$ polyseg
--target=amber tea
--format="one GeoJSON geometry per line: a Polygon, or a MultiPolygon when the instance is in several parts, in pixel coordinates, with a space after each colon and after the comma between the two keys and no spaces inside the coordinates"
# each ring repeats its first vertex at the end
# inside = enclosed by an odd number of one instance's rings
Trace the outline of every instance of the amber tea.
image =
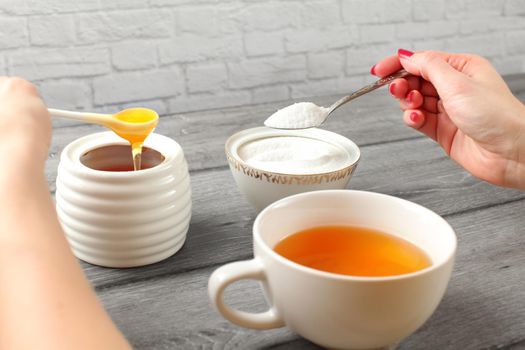
{"type": "Polygon", "coordinates": [[[319,270],[333,273],[356,276],[367,276],[371,277],[390,276],[411,273],[431,266],[431,260],[422,249],[405,240],[393,235],[369,228],[349,226],[323,226],[312,228],[294,233],[282,239],[274,248],[276,252],[288,259],[302,265],[319,270]]]}

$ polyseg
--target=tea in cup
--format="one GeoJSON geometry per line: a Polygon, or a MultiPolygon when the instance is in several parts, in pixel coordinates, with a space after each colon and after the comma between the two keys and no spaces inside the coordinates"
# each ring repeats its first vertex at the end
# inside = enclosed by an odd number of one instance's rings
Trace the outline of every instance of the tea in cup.
{"type": "Polygon", "coordinates": [[[230,263],[216,270],[210,278],[208,288],[211,301],[225,318],[243,327],[265,329],[285,326],[316,344],[333,349],[375,349],[395,344],[416,330],[431,316],[444,294],[451,274],[456,247],[456,237],[454,231],[443,218],[422,206],[399,198],[371,192],[344,190],[328,190],[299,194],[279,200],[266,208],[256,218],[253,229],[254,256],[252,260],[230,263]],[[253,279],[261,281],[270,309],[257,314],[236,310],[224,303],[223,294],[227,286],[241,279],[253,279]],[[341,263],[334,263],[330,256],[336,250],[344,248],[345,240],[350,240],[357,250],[341,263]],[[390,268],[381,270],[376,267],[382,264],[390,268]],[[390,269],[397,263],[402,269],[390,269]],[[362,252],[375,252],[372,257],[362,252]]]}

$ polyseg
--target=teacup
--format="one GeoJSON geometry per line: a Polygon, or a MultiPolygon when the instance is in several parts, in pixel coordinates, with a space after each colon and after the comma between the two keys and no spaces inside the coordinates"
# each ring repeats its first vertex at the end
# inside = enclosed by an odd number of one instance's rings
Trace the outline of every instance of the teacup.
{"type": "Polygon", "coordinates": [[[298,194],[275,202],[262,211],[255,220],[253,230],[254,256],[252,260],[235,262],[225,265],[214,271],[210,278],[208,288],[210,299],[221,314],[231,322],[244,327],[259,329],[266,329],[286,326],[303,337],[321,346],[333,349],[374,349],[389,346],[398,342],[412,333],[429,318],[439,303],[446,289],[451,274],[456,247],[456,236],[449,224],[437,214],[419,205],[396,197],[370,192],[346,190],[330,190],[298,194]],[[330,225],[346,225],[370,227],[402,238],[414,244],[425,252],[432,262],[430,267],[408,274],[384,277],[357,277],[320,271],[293,262],[276,253],[272,248],[287,235],[312,227],[330,225]],[[255,279],[261,282],[270,307],[266,312],[252,313],[236,310],[225,304],[223,297],[226,286],[242,279],[255,279]]]}
{"type": "Polygon", "coordinates": [[[301,130],[282,130],[263,127],[257,127],[237,132],[226,141],[225,150],[229,165],[235,181],[240,191],[258,212],[271,203],[288,196],[304,192],[320,190],[337,189],[344,189],[348,184],[352,175],[356,168],[360,157],[360,151],[357,145],[349,139],[341,135],[326,130],[313,128],[301,130]],[[244,159],[241,151],[244,146],[260,140],[281,139],[285,137],[291,137],[298,139],[312,140],[340,150],[346,153],[347,157],[329,170],[323,170],[299,172],[292,172],[286,169],[280,169],[268,170],[251,164],[244,159]]]}
{"type": "Polygon", "coordinates": [[[75,255],[86,262],[107,267],[129,267],[145,265],[160,261],[176,253],[184,244],[191,216],[191,193],[188,169],[182,148],[173,140],[165,136],[153,133],[146,139],[142,159],[143,170],[133,171],[131,148],[127,142],[111,132],[103,132],[86,136],[76,140],[65,147],[61,155],[56,183],[56,203],[57,213],[68,240],[75,255]]]}

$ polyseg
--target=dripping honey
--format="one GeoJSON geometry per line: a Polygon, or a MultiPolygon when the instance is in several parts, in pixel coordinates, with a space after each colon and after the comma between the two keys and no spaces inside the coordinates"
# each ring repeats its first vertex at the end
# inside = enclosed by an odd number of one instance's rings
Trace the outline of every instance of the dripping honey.
{"type": "Polygon", "coordinates": [[[322,271],[355,276],[367,276],[371,277],[390,276],[411,273],[431,266],[431,261],[424,251],[408,241],[386,233],[369,228],[348,226],[324,226],[312,228],[294,233],[284,238],[274,247],[275,251],[284,257],[299,264],[322,271]]]}
{"type": "Polygon", "coordinates": [[[146,124],[149,126],[142,128],[137,128],[133,127],[127,128],[112,128],[115,133],[129,142],[131,146],[134,170],[141,170],[142,146],[145,140],[153,130],[157,124],[157,122],[153,123],[148,123],[159,118],[153,111],[137,108],[130,108],[116,114],[115,117],[120,120],[132,124],[146,124]]]}

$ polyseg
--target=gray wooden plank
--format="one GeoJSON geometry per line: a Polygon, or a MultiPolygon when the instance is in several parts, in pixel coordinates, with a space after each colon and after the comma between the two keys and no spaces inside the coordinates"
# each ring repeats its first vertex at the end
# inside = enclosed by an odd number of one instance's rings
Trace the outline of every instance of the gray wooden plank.
{"type": "Polygon", "coordinates": [[[474,177],[449,158],[437,144],[429,139],[423,138],[363,148],[361,161],[355,174],[350,183],[351,188],[361,189],[388,194],[404,198],[423,205],[435,211],[441,215],[447,215],[457,212],[495,204],[514,199],[524,198],[525,192],[491,185],[474,177]]]}
{"type": "MultiPolygon", "coordinates": [[[[513,93],[518,94],[525,91],[525,74],[520,74],[504,75],[504,79],[513,93]]],[[[386,87],[370,95],[366,96],[355,102],[352,103],[354,108],[355,104],[367,99],[374,100],[374,105],[388,103],[388,99],[383,97],[387,96],[386,87]],[[378,96],[382,97],[378,100],[378,96]]],[[[342,97],[342,94],[332,95],[328,93],[324,96],[316,96],[314,97],[301,99],[301,101],[311,101],[321,105],[328,105],[342,97]]],[[[84,124],[78,121],[59,118],[53,118],[53,128],[60,128],[84,124]]],[[[264,104],[271,107],[269,111],[270,113],[272,108],[282,107],[290,104],[294,102],[299,102],[299,100],[291,100],[274,102],[264,104]]],[[[197,105],[196,108],[193,112],[186,113],[185,115],[190,118],[193,115],[206,114],[211,110],[203,108],[199,109],[197,105]]],[[[114,113],[118,112],[118,106],[110,106],[105,110],[101,110],[98,108],[91,112],[104,113],[114,113]]],[[[244,106],[240,107],[222,109],[225,110],[234,111],[240,108],[244,108],[244,106]]],[[[171,116],[169,114],[165,115],[160,114],[161,119],[162,118],[171,116]]],[[[214,109],[212,113],[216,113],[214,109]]],[[[343,114],[347,112],[339,112],[343,114]]]]}
{"type": "Polygon", "coordinates": [[[525,74],[523,73],[517,73],[519,74],[515,74],[507,75],[503,77],[505,81],[513,93],[516,94],[523,92],[525,92],[525,74]]]}
{"type": "MultiPolygon", "coordinates": [[[[224,153],[224,144],[228,137],[236,132],[244,129],[263,125],[264,120],[278,108],[286,106],[291,101],[274,104],[266,104],[254,106],[188,113],[162,117],[156,132],[171,137],[181,144],[186,156],[190,170],[199,170],[218,167],[227,165],[224,153]]],[[[384,92],[366,96],[352,104],[352,107],[340,108],[324,127],[328,130],[333,130],[352,139],[359,145],[373,144],[421,136],[404,126],[401,121],[401,114],[394,103],[384,92]]],[[[46,167],[46,173],[51,192],[54,191],[56,172],[60,153],[67,144],[78,138],[92,133],[107,130],[103,127],[95,125],[70,125],[53,129],[53,138],[46,167]]],[[[316,103],[328,103],[336,97],[317,99],[316,103]]]]}
{"type": "MultiPolygon", "coordinates": [[[[383,145],[376,145],[363,148],[362,160],[350,184],[350,188],[372,191],[394,195],[419,203],[444,216],[459,212],[525,198],[525,192],[501,188],[484,183],[470,176],[445,156],[443,152],[431,141],[424,139],[417,139],[383,145]],[[405,150],[418,150],[411,153],[405,150]]],[[[186,244],[175,256],[159,264],[137,269],[125,270],[102,269],[88,264],[83,265],[87,276],[97,288],[107,288],[119,284],[151,278],[160,275],[178,273],[193,269],[233,260],[249,256],[251,249],[251,227],[255,214],[239,192],[228,169],[192,173],[193,206],[193,214],[186,244]]]]}
{"type": "MultiPolygon", "coordinates": [[[[455,274],[445,300],[429,323],[401,345],[401,349],[428,348],[428,344],[436,344],[436,349],[519,348],[524,342],[523,274],[525,269],[523,258],[523,219],[525,193],[489,185],[473,178],[447,158],[436,145],[403,125],[396,104],[383,92],[367,96],[338,111],[339,115],[331,119],[326,127],[351,138],[362,147],[362,160],[349,187],[391,194],[422,204],[447,217],[461,236],[455,274]]],[[[193,215],[186,245],[179,253],[164,262],[143,268],[115,270],[83,264],[83,268],[115,319],[137,347],[146,349],[199,348],[242,348],[316,349],[313,345],[284,330],[265,332],[242,330],[221,319],[209,308],[205,292],[206,279],[214,266],[251,256],[251,229],[254,213],[239,193],[227,168],[223,150],[224,140],[235,131],[258,125],[278,107],[286,106],[288,102],[191,113],[163,117],[157,131],[176,139],[184,148],[192,173],[193,215]]],[[[54,138],[46,168],[46,174],[53,192],[59,151],[69,142],[81,136],[104,129],[96,126],[61,124],[54,129],[54,138]]],[[[233,286],[233,300],[252,309],[263,308],[257,287],[250,283],[233,286]]],[[[328,104],[334,97],[312,99],[319,104],[328,104]]]]}
{"type": "Polygon", "coordinates": [[[501,348],[525,340],[525,263],[525,203],[521,201],[465,215],[452,216],[447,219],[457,232],[459,240],[458,252],[453,277],[443,302],[430,321],[408,340],[400,349],[415,349],[417,344],[442,344],[441,348],[456,349],[470,349],[501,348]]]}
{"type": "MultiPolygon", "coordinates": [[[[448,220],[457,232],[459,240],[458,252],[453,276],[447,292],[437,311],[423,327],[400,344],[399,349],[468,349],[498,348],[523,341],[525,337],[525,281],[522,276],[525,269],[525,219],[524,215],[525,201],[520,201],[464,214],[450,216],[448,220]]],[[[221,318],[210,306],[206,294],[207,279],[214,268],[205,268],[182,274],[166,275],[155,280],[139,282],[99,291],[100,298],[120,328],[138,349],[201,348],[228,349],[259,349],[272,348],[295,349],[317,349],[313,345],[283,329],[267,331],[247,330],[230,324],[221,318]]],[[[265,308],[258,285],[253,282],[241,282],[228,288],[228,302],[245,310],[259,311],[265,308]]]]}
{"type": "MultiPolygon", "coordinates": [[[[224,153],[224,144],[228,137],[236,132],[244,129],[263,125],[264,120],[279,108],[289,105],[289,101],[276,104],[268,104],[231,110],[219,114],[215,111],[207,113],[198,113],[184,114],[171,117],[159,131],[176,139],[184,148],[192,170],[221,166],[225,164],[224,153]]],[[[375,95],[366,96],[352,104],[336,111],[323,127],[325,129],[335,131],[350,138],[359,145],[392,141],[418,136],[410,131],[400,122],[401,118],[395,102],[384,94],[379,93],[375,95]]],[[[314,101],[320,104],[329,104],[332,99],[321,99],[314,101]]]]}
{"type": "MultiPolygon", "coordinates": [[[[224,155],[224,144],[228,137],[234,133],[241,130],[262,125],[264,119],[280,107],[287,106],[291,101],[217,110],[196,112],[167,116],[163,117],[157,129],[158,133],[171,137],[182,145],[191,171],[226,166],[226,159],[224,155]]],[[[424,138],[419,133],[403,125],[400,112],[395,101],[388,96],[385,91],[380,91],[373,94],[366,95],[349,105],[337,110],[323,127],[328,130],[334,131],[351,139],[361,147],[377,144],[415,138],[424,138]]],[[[46,175],[50,189],[53,193],[55,188],[56,169],[58,165],[60,152],[67,144],[80,137],[96,132],[104,131],[107,129],[96,125],[76,124],[53,128],[53,138],[46,167],[46,175]]],[[[329,104],[336,96],[313,99],[320,104],[329,104]]],[[[525,94],[520,96],[525,102],[525,94]]]]}

